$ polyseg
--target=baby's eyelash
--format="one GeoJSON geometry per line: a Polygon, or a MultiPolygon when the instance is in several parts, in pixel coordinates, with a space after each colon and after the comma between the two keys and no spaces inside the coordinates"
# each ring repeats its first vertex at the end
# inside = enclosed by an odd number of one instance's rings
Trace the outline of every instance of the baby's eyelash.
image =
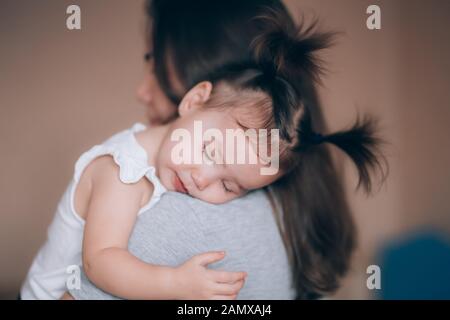
{"type": "MultiPolygon", "coordinates": [[[[212,160],[206,151],[206,144],[204,143],[202,147],[202,151],[205,156],[210,160],[212,161],[212,160]]],[[[225,192],[229,193],[233,193],[233,191],[227,188],[224,181],[222,181],[222,185],[225,192]]]]}
{"type": "Polygon", "coordinates": [[[223,180],[222,183],[223,187],[226,192],[232,193],[233,191],[227,188],[223,180]]]}

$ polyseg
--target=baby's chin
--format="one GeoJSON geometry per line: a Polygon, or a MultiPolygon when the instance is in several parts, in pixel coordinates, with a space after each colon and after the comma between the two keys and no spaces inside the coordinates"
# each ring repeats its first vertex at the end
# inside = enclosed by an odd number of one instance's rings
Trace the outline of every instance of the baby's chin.
{"type": "Polygon", "coordinates": [[[231,201],[235,199],[222,199],[218,198],[202,197],[203,196],[196,197],[195,195],[191,195],[191,197],[195,198],[204,202],[215,205],[220,205],[231,201]]]}
{"type": "Polygon", "coordinates": [[[230,201],[232,200],[221,199],[217,199],[210,197],[209,197],[202,195],[196,195],[189,192],[185,193],[177,190],[173,186],[169,188],[166,187],[167,190],[173,192],[174,192],[185,195],[190,197],[210,204],[217,205],[223,204],[230,201]]]}
{"type": "Polygon", "coordinates": [[[159,179],[161,183],[166,190],[170,192],[176,192],[175,188],[171,182],[170,183],[170,179],[164,179],[163,177],[159,177],[159,179]]]}

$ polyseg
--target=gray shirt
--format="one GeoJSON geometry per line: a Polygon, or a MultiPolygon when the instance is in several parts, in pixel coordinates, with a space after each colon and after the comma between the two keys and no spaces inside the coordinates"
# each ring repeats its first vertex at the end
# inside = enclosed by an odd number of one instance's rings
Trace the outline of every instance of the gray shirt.
{"type": "MultiPolygon", "coordinates": [[[[290,299],[294,298],[291,280],[291,273],[285,249],[269,201],[263,191],[255,191],[243,197],[221,205],[215,205],[206,203],[182,194],[169,192],[164,194],[159,202],[152,208],[139,216],[129,241],[129,251],[145,262],[157,265],[178,266],[196,254],[217,250],[226,250],[226,256],[223,260],[211,265],[210,268],[231,271],[246,271],[248,275],[246,282],[237,299],[290,299]]],[[[82,273],[81,288],[69,291],[77,299],[112,299],[116,298],[96,288],[82,273]]]]}

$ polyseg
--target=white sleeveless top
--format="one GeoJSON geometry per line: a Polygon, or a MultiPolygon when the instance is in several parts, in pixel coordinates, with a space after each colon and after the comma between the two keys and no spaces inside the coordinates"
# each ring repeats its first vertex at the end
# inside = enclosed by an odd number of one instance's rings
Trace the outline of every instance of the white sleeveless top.
{"type": "Polygon", "coordinates": [[[48,237],[46,242],[40,250],[34,260],[21,290],[21,299],[59,299],[67,291],[66,282],[74,273],[74,268],[82,264],[82,242],[85,222],[74,210],[74,196],[77,185],[84,170],[91,161],[100,156],[107,155],[112,155],[115,162],[120,168],[120,179],[123,183],[130,184],[138,182],[141,178],[146,177],[154,186],[153,195],[147,204],[139,210],[138,215],[152,207],[166,190],[155,173],[155,168],[148,165],[147,152],[136,140],[135,133],[141,131],[146,128],[143,124],[137,123],[130,129],[117,133],[103,143],[95,146],[81,156],[76,163],[74,175],[72,180],[58,205],[55,216],[48,230],[48,237]]]}

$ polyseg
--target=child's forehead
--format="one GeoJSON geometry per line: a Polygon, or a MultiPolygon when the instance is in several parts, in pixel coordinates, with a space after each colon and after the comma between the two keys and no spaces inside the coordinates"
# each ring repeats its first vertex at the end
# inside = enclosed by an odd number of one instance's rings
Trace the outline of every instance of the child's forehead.
{"type": "Polygon", "coordinates": [[[236,128],[240,125],[237,120],[234,116],[232,112],[231,108],[202,108],[200,118],[203,120],[208,122],[208,124],[219,126],[218,129],[223,129],[227,127],[231,128],[236,128]]]}
{"type": "Polygon", "coordinates": [[[264,129],[266,128],[262,125],[263,121],[259,117],[254,115],[252,116],[250,112],[241,112],[236,109],[243,109],[238,107],[239,108],[227,108],[224,110],[221,108],[217,108],[206,111],[205,115],[202,117],[206,122],[207,127],[215,127],[221,130],[234,130],[238,131],[257,130],[264,129]]]}
{"type": "Polygon", "coordinates": [[[272,128],[273,122],[273,116],[271,108],[263,105],[254,104],[252,105],[245,105],[234,108],[236,109],[231,114],[237,124],[244,129],[268,129],[272,128]]]}
{"type": "Polygon", "coordinates": [[[273,118],[272,101],[265,93],[247,89],[241,90],[233,88],[225,84],[220,84],[216,89],[209,101],[201,108],[198,111],[204,115],[199,116],[213,125],[220,126],[220,129],[230,128],[231,129],[241,129],[245,130],[250,129],[269,129],[273,127],[273,118]]]}

